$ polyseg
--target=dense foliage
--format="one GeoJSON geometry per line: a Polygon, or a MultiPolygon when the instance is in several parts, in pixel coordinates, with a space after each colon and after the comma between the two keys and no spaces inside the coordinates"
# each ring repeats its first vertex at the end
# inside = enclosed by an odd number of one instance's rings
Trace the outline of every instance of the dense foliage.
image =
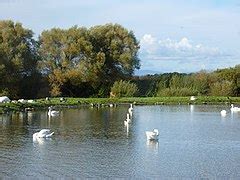
{"type": "Polygon", "coordinates": [[[51,95],[54,96],[64,95],[73,96],[88,96],[95,94],[102,96],[109,95],[110,88],[115,81],[124,78],[130,77],[133,73],[135,68],[139,68],[139,60],[137,56],[137,52],[139,48],[137,40],[131,31],[130,32],[121,26],[116,24],[108,24],[101,26],[96,26],[89,29],[83,28],[79,28],[76,26],[66,30],[58,29],[55,28],[48,31],[43,32],[40,37],[40,46],[39,51],[42,58],[41,65],[41,71],[44,75],[48,76],[51,89],[51,95]]]}
{"type": "Polygon", "coordinates": [[[202,71],[195,73],[190,74],[178,73],[167,73],[156,75],[149,75],[141,77],[134,77],[135,81],[137,84],[139,89],[144,89],[147,91],[140,91],[140,96],[186,96],[197,95],[226,96],[240,96],[240,66],[238,65],[233,68],[229,68],[218,70],[211,72],[202,71]],[[149,88],[146,90],[146,86],[149,88]],[[149,89],[151,91],[149,94],[149,89]]]}
{"type": "Polygon", "coordinates": [[[15,23],[11,21],[0,21],[0,96],[6,95],[12,98],[34,98],[48,96],[94,97],[107,97],[111,94],[116,97],[121,97],[142,96],[149,97],[180,96],[205,95],[220,96],[240,96],[240,65],[231,68],[221,69],[211,72],[202,71],[190,74],[178,73],[169,73],[141,76],[134,76],[134,70],[140,68],[140,61],[138,57],[139,43],[132,32],[117,24],[109,24],[96,26],[89,28],[74,26],[68,29],[55,28],[43,31],[38,40],[34,40],[32,31],[23,27],[21,23],[15,23]]]}
{"type": "Polygon", "coordinates": [[[120,80],[121,81],[116,81],[113,85],[111,89],[111,97],[132,97],[137,95],[138,93],[138,89],[135,83],[131,83],[130,81],[126,81],[120,80]]]}
{"type": "Polygon", "coordinates": [[[13,97],[23,97],[32,96],[36,93],[38,88],[39,75],[37,72],[37,64],[38,60],[37,47],[37,42],[33,39],[33,35],[32,31],[27,29],[23,28],[22,24],[18,23],[14,23],[11,21],[0,21],[0,82],[0,95],[9,95],[13,97]]]}

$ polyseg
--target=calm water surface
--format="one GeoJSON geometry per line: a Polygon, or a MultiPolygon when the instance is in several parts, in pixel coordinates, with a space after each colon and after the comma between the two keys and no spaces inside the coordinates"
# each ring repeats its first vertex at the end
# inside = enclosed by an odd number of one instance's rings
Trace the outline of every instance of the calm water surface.
{"type": "Polygon", "coordinates": [[[240,179],[240,113],[230,113],[230,107],[224,106],[205,106],[194,105],[186,106],[134,106],[134,110],[131,124],[127,127],[123,124],[129,106],[120,106],[113,108],[92,108],[84,107],[77,109],[60,109],[60,115],[55,117],[48,118],[47,111],[36,111],[25,113],[19,113],[0,116],[0,178],[35,178],[35,177],[47,179],[58,178],[107,178],[160,179],[240,179]],[[33,142],[32,135],[43,128],[49,128],[56,133],[53,138],[33,142]],[[146,141],[145,130],[151,130],[157,127],[161,133],[157,142],[146,141]],[[228,112],[227,117],[220,117],[220,111],[225,108],[228,112]]]}

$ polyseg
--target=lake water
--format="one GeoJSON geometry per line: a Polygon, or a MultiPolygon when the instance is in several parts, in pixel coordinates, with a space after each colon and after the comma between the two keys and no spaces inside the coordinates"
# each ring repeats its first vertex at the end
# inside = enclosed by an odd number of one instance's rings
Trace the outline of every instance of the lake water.
{"type": "Polygon", "coordinates": [[[231,113],[229,106],[187,105],[169,106],[165,105],[159,106],[134,106],[133,115],[131,123],[127,128],[123,122],[126,118],[126,115],[129,105],[115,107],[94,108],[84,107],[77,109],[60,109],[60,115],[49,119],[47,115],[47,111],[36,111],[25,113],[18,113],[6,115],[0,115],[0,178],[33,178],[37,177],[41,179],[64,178],[102,178],[145,179],[240,179],[240,113],[231,113]],[[55,132],[54,137],[50,139],[44,139],[33,143],[32,134],[43,128],[49,128],[55,132]],[[145,130],[151,130],[156,127],[160,133],[158,142],[147,141],[145,134],[145,130]],[[220,111],[225,108],[228,112],[227,117],[221,117],[220,111]]]}

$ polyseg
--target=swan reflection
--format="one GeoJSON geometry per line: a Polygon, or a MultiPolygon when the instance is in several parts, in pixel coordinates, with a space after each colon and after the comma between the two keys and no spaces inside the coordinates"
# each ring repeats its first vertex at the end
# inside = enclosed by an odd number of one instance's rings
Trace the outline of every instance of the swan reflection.
{"type": "Polygon", "coordinates": [[[129,124],[126,124],[125,126],[126,130],[125,128],[127,137],[129,136],[129,124]]]}
{"type": "Polygon", "coordinates": [[[194,105],[190,105],[190,110],[191,114],[194,113],[194,105]]]}
{"type": "Polygon", "coordinates": [[[148,149],[153,150],[158,150],[159,144],[159,142],[157,141],[147,140],[147,143],[146,144],[148,149]]]}

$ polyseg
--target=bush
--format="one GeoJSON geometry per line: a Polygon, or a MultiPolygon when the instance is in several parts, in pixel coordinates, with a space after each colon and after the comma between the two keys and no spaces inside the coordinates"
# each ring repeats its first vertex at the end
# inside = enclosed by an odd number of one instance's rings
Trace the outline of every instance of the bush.
{"type": "Polygon", "coordinates": [[[232,91],[234,91],[234,87],[233,82],[229,81],[225,81],[221,82],[217,82],[213,83],[210,89],[210,91],[211,95],[216,96],[233,96],[234,92],[232,91]]]}
{"type": "Polygon", "coordinates": [[[189,88],[166,88],[164,89],[163,89],[157,92],[157,96],[183,96],[181,97],[185,96],[188,96],[197,95],[197,91],[195,90],[193,90],[189,88]]]}
{"type": "Polygon", "coordinates": [[[119,80],[121,81],[116,81],[113,85],[111,89],[111,93],[110,96],[113,97],[132,97],[137,95],[139,90],[138,89],[136,84],[134,83],[129,82],[131,81],[127,81],[119,80]]]}

